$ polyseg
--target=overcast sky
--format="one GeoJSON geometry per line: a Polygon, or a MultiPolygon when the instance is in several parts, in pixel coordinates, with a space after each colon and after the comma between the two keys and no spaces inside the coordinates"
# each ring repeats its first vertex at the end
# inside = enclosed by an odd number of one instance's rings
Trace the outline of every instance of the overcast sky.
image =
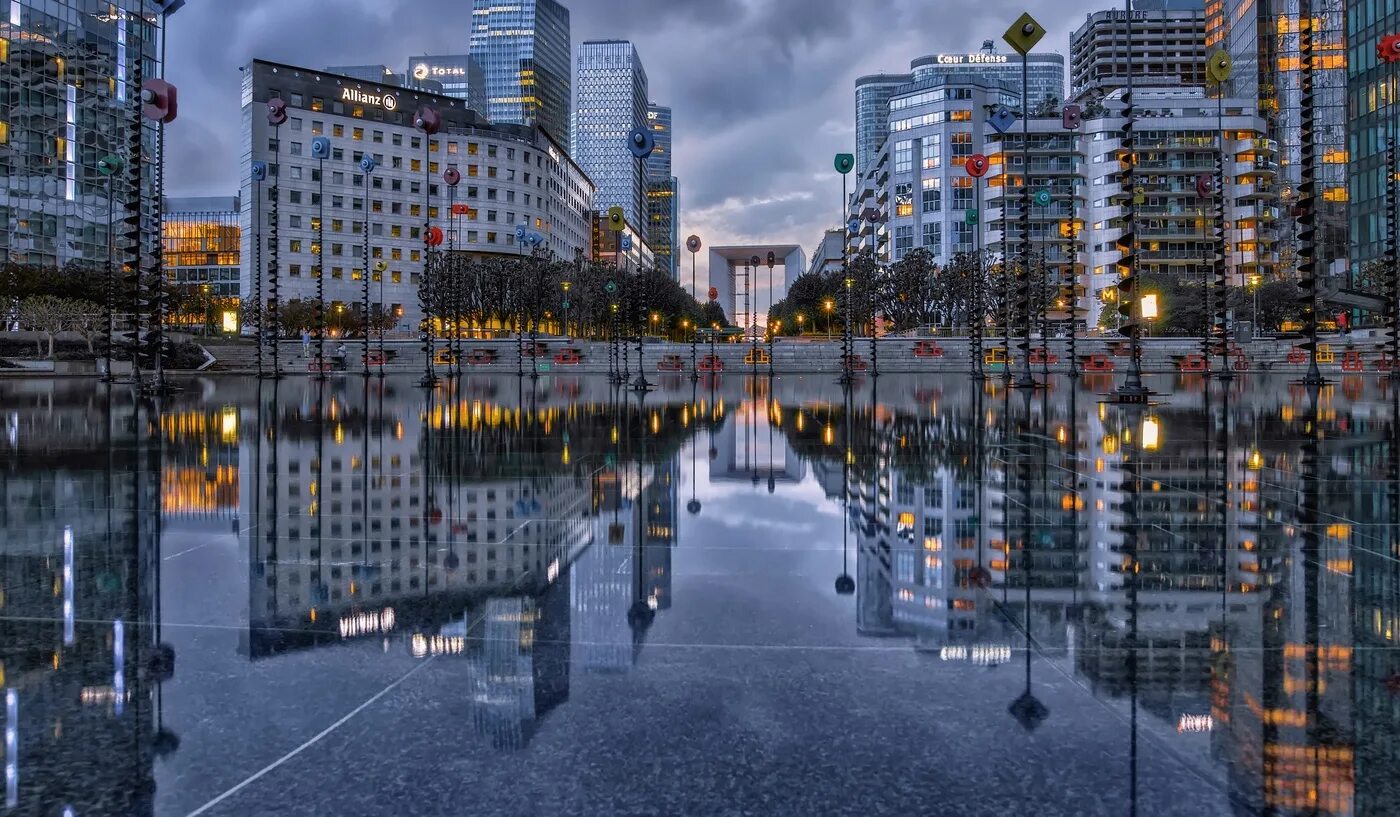
{"type": "MultiPolygon", "coordinates": [[[[811,254],[826,227],[841,223],[840,177],[831,169],[834,153],[854,151],[854,78],[866,73],[907,70],[910,59],[927,53],[973,51],[987,38],[997,39],[1021,11],[1030,10],[1050,31],[1041,48],[1067,54],[1069,34],[1091,11],[1121,4],[1105,0],[734,0],[565,0],[572,13],[572,39],[623,38],[635,42],[647,71],[653,101],[674,107],[674,171],[680,182],[681,238],[695,232],[709,245],[793,242],[811,254]]],[[[401,71],[409,54],[466,52],[471,4],[468,0],[191,0],[170,21],[167,78],[180,87],[181,117],[167,132],[170,166],[166,177],[168,195],[229,195],[238,191],[239,67],[255,57],[316,68],[334,64],[385,64],[401,71]]],[[[682,281],[689,281],[689,258],[682,258],[682,281]]],[[[700,279],[705,280],[705,252],[698,257],[700,279]]]]}

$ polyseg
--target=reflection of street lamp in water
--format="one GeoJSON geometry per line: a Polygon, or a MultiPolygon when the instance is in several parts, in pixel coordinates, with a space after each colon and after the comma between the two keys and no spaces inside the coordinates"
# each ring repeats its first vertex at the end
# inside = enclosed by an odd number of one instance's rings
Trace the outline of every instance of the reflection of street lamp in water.
{"type": "Polygon", "coordinates": [[[1259,316],[1259,291],[1262,284],[1262,277],[1259,273],[1249,274],[1247,281],[1247,286],[1252,295],[1251,332],[1251,337],[1257,337],[1259,334],[1258,326],[1259,316]]]}

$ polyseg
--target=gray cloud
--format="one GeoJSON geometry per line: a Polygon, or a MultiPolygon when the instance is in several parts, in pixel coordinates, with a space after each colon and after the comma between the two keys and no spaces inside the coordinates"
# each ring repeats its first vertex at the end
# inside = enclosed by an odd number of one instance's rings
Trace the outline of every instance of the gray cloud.
{"type": "MultiPolygon", "coordinates": [[[[648,70],[653,100],[673,106],[675,119],[674,159],[680,183],[682,234],[700,233],[708,245],[756,241],[790,241],[812,249],[825,228],[839,223],[840,178],[829,169],[832,154],[851,149],[853,141],[853,80],[865,72],[906,70],[910,59],[929,52],[973,50],[985,39],[996,39],[1022,10],[1030,10],[1049,28],[1044,47],[1067,53],[1069,35],[1089,11],[1115,4],[1103,0],[980,0],[975,4],[900,0],[564,0],[571,8],[574,41],[609,37],[633,39],[648,70]]],[[[411,53],[463,51],[467,46],[470,3],[460,0],[195,0],[171,19],[167,77],[181,86],[181,119],[167,131],[169,150],[167,182],[171,195],[222,194],[237,189],[240,116],[238,67],[256,57],[307,66],[378,63],[399,67],[411,53]]]]}

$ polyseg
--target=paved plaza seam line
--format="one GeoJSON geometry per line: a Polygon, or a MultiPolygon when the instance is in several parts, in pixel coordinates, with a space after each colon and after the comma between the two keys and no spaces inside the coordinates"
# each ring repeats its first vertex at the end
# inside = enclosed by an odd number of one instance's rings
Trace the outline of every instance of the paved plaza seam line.
{"type": "Polygon", "coordinates": [[[217,805],[258,780],[312,746],[431,663],[435,658],[430,658],[412,669],[326,728],[289,752],[188,814],[187,817],[195,817],[205,813],[217,805]]]}

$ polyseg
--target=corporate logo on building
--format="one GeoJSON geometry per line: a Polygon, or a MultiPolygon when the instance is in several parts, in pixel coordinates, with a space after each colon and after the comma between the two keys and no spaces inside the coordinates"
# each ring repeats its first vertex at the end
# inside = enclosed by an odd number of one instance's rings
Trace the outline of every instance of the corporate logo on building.
{"type": "Polygon", "coordinates": [[[343,88],[340,101],[357,104],[377,106],[389,111],[397,110],[397,98],[390,94],[376,94],[366,93],[354,88],[343,88]]]}
{"type": "Polygon", "coordinates": [[[981,53],[974,53],[970,54],[936,54],[936,62],[940,65],[986,64],[1005,64],[1009,62],[1008,55],[981,53]]]}
{"type": "Polygon", "coordinates": [[[422,80],[432,77],[457,77],[466,76],[466,68],[459,66],[449,66],[431,65],[421,61],[413,66],[412,75],[415,79],[422,80]]]}

